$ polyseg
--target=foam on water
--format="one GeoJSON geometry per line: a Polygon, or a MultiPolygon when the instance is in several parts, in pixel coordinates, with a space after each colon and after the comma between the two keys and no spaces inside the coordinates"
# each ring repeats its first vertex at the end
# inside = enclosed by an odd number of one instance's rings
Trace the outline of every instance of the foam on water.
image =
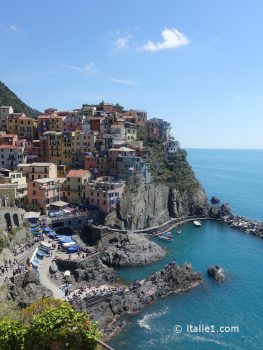
{"type": "Polygon", "coordinates": [[[168,309],[167,307],[165,310],[158,312],[151,313],[144,315],[145,316],[141,319],[140,319],[137,321],[140,326],[141,327],[146,329],[151,330],[151,327],[150,322],[151,322],[158,318],[167,313],[168,309]]]}

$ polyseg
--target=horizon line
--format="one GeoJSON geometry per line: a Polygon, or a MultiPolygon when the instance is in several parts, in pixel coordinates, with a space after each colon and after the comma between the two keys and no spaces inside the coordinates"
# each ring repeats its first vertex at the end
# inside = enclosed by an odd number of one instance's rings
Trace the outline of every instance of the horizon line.
{"type": "Polygon", "coordinates": [[[225,147],[227,148],[221,147],[181,147],[184,149],[195,149],[212,150],[263,150],[263,148],[233,148],[225,147]]]}

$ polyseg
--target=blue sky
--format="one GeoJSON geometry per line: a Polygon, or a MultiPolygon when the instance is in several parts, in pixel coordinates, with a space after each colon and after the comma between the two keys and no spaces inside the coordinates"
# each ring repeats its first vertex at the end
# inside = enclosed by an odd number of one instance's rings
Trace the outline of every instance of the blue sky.
{"type": "Polygon", "coordinates": [[[184,147],[247,148],[263,148],[263,24],[262,20],[263,4],[262,0],[186,0],[182,1],[172,0],[134,0],[130,1],[118,0],[51,0],[10,0],[2,3],[0,22],[0,79],[28,104],[40,110],[50,107],[61,109],[77,108],[84,103],[96,103],[102,100],[109,102],[118,102],[128,108],[140,108],[148,111],[149,117],[162,117],[172,122],[174,135],[184,147]]]}

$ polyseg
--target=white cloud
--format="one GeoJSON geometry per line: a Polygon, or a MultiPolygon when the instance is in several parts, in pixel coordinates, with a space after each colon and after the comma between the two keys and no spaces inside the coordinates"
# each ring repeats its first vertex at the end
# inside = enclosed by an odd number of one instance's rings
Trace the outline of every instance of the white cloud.
{"type": "Polygon", "coordinates": [[[148,41],[141,49],[145,51],[158,51],[166,49],[178,48],[178,47],[187,45],[191,42],[190,41],[186,35],[182,33],[178,30],[174,28],[169,29],[165,28],[161,33],[163,40],[159,42],[148,41]]]}
{"type": "Polygon", "coordinates": [[[91,62],[89,63],[83,67],[83,70],[90,73],[96,73],[97,71],[96,66],[95,68],[95,63],[93,62],[91,62]]]}
{"type": "Polygon", "coordinates": [[[135,81],[131,80],[127,80],[119,79],[111,77],[109,77],[109,80],[115,83],[126,85],[128,85],[132,86],[138,84],[135,81]]]}
{"type": "Polygon", "coordinates": [[[18,33],[22,33],[23,31],[17,26],[13,24],[9,25],[8,27],[4,28],[3,27],[3,31],[8,32],[18,33]]]}
{"type": "Polygon", "coordinates": [[[77,66],[64,64],[59,64],[59,67],[68,69],[77,71],[81,71],[89,73],[96,73],[97,71],[96,67],[94,62],[91,62],[86,65],[82,67],[81,66],[77,66]]]}
{"type": "MultiPolygon", "coordinates": [[[[113,42],[113,46],[117,49],[125,49],[129,47],[130,44],[130,40],[134,37],[129,33],[126,35],[120,36],[113,42]]],[[[118,35],[120,34],[118,31],[118,35]]]]}

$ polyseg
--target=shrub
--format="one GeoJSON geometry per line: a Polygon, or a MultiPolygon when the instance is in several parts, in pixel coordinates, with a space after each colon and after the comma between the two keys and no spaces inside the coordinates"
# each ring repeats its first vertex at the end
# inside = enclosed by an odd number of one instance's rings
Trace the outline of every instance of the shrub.
{"type": "Polygon", "coordinates": [[[20,312],[20,320],[15,320],[7,317],[0,319],[0,350],[76,350],[93,350],[97,348],[97,344],[96,340],[101,337],[99,332],[95,323],[90,320],[87,312],[78,312],[67,302],[51,298],[47,298],[36,302],[20,312]]]}

